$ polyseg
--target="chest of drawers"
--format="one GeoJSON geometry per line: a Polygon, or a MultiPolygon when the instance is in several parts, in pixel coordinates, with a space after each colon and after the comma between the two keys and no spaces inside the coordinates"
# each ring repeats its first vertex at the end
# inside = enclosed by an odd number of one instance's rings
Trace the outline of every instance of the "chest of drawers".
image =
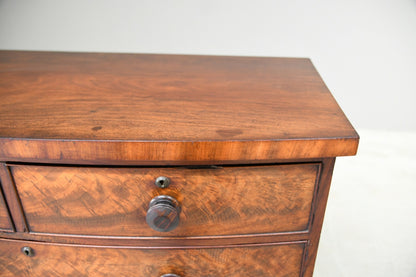
{"type": "Polygon", "coordinates": [[[312,276],[335,157],[355,154],[358,146],[358,136],[308,59],[131,54],[75,53],[0,51],[0,193],[0,276],[261,276],[312,276]]]}

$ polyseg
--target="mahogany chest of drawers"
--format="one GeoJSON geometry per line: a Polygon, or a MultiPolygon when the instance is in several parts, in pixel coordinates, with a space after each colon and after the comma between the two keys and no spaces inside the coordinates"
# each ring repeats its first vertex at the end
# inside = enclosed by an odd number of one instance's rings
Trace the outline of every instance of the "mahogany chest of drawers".
{"type": "Polygon", "coordinates": [[[308,59],[169,55],[80,53],[0,51],[0,276],[312,276],[335,157],[355,154],[358,146],[358,136],[308,59]]]}

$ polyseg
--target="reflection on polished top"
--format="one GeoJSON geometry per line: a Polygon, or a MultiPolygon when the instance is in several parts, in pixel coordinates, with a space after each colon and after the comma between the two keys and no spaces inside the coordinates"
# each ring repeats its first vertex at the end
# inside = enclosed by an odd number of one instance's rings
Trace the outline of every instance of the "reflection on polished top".
{"type": "MultiPolygon", "coordinates": [[[[15,158],[22,160],[30,160],[36,157],[51,161],[60,158],[70,160],[87,158],[70,154],[81,149],[90,141],[101,141],[103,156],[94,158],[114,161],[121,160],[182,160],[187,161],[221,159],[232,160],[251,159],[263,160],[329,157],[355,154],[358,143],[358,136],[319,76],[309,59],[295,58],[233,57],[182,55],[73,53],[9,51],[0,51],[0,95],[2,104],[0,108],[0,146],[5,144],[10,148],[30,146],[36,153],[15,158]],[[131,153],[140,150],[150,151],[157,148],[166,150],[165,159],[157,156],[140,156],[131,153]],[[111,152],[120,152],[121,148],[124,152],[123,157],[117,157],[111,152]],[[169,143],[175,144],[175,152],[170,148],[169,143]]],[[[0,150],[0,158],[4,160],[9,153],[0,150]]]]}

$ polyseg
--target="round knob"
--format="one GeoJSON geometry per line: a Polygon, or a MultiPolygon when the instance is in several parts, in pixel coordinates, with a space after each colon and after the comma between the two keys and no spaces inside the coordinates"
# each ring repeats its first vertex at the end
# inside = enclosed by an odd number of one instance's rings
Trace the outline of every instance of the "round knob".
{"type": "Polygon", "coordinates": [[[150,201],[149,206],[146,217],[146,221],[151,228],[157,231],[162,232],[168,232],[174,230],[178,226],[179,222],[179,215],[181,210],[179,202],[174,198],[170,196],[165,195],[161,195],[154,198],[150,201]]]}

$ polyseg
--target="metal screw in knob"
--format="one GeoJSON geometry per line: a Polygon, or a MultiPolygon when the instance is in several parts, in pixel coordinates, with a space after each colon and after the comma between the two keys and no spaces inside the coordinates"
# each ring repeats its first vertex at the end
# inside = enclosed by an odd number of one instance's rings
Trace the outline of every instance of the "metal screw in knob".
{"type": "Polygon", "coordinates": [[[34,251],[31,247],[25,246],[24,248],[23,246],[21,250],[23,254],[29,257],[30,257],[34,256],[35,252],[34,251]]]}
{"type": "Polygon", "coordinates": [[[161,276],[159,277],[181,277],[179,275],[175,274],[165,274],[161,276]]]}

